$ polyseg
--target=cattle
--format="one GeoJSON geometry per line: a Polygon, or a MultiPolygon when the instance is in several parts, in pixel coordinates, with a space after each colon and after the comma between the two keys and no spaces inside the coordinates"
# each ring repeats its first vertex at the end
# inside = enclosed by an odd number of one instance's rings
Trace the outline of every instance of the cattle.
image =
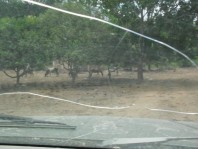
{"type": "Polygon", "coordinates": [[[57,75],[55,76],[59,76],[59,73],[58,68],[54,67],[50,67],[52,68],[47,68],[45,72],[45,77],[47,77],[47,76],[52,74],[53,73],[57,75]]]}
{"type": "Polygon", "coordinates": [[[88,66],[89,78],[91,78],[93,73],[95,73],[99,74],[100,73],[102,77],[103,75],[103,71],[101,67],[99,66],[88,66]]]}

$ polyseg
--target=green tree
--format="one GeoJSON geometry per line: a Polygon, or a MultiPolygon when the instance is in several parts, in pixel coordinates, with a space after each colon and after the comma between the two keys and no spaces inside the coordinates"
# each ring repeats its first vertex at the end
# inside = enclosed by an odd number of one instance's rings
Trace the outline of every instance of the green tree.
{"type": "MultiPolygon", "coordinates": [[[[52,10],[48,10],[47,12],[39,16],[41,32],[42,36],[50,40],[50,43],[54,43],[50,48],[50,52],[53,58],[51,59],[58,59],[62,61],[67,63],[68,67],[67,68],[70,72],[70,74],[74,74],[72,78],[74,82],[78,68],[82,65],[91,64],[96,64],[101,65],[106,63],[107,55],[107,49],[110,49],[107,45],[108,42],[112,42],[106,38],[110,36],[110,30],[107,25],[90,20],[69,15],[58,12],[52,10]]],[[[93,12],[85,6],[83,6],[74,2],[67,2],[62,4],[58,4],[57,7],[75,12],[82,14],[90,15],[93,12]]]]}
{"type": "MultiPolygon", "coordinates": [[[[198,2],[193,0],[185,1],[183,0],[179,1],[176,0],[172,1],[163,1],[159,4],[161,13],[156,19],[156,36],[161,39],[170,44],[189,56],[190,58],[195,59],[195,56],[198,54],[196,49],[198,36],[197,35],[197,14],[198,16],[197,10],[198,2]]],[[[169,59],[173,59],[177,61],[177,63],[180,62],[182,66],[189,65],[187,66],[191,65],[186,60],[182,58],[178,55],[174,54],[173,56],[169,55],[169,59]]]]}
{"type": "MultiPolygon", "coordinates": [[[[20,0],[0,0],[0,18],[7,17],[22,17],[30,15],[35,16],[37,16],[42,13],[45,12],[46,9],[42,7],[38,7],[37,5],[31,5],[27,3],[20,0]]],[[[64,0],[39,0],[39,2],[51,5],[58,2],[62,2],[64,0]]]]}
{"type": "Polygon", "coordinates": [[[0,20],[1,25],[0,30],[0,59],[1,67],[6,75],[12,78],[16,78],[16,83],[19,84],[20,82],[20,78],[26,73],[26,69],[27,65],[31,65],[33,67],[37,66],[35,65],[43,64],[45,59],[42,57],[45,57],[45,51],[41,49],[39,45],[40,39],[39,40],[39,35],[36,27],[37,22],[37,18],[33,16],[26,16],[28,17],[20,18],[4,18],[0,20]],[[8,74],[6,70],[13,70],[15,73],[15,75],[11,74],[8,74]]]}
{"type": "MultiPolygon", "coordinates": [[[[154,20],[156,16],[155,11],[158,5],[158,1],[156,0],[148,1],[142,0],[128,1],[130,0],[124,1],[120,0],[116,1],[105,0],[101,2],[100,7],[104,9],[106,14],[110,14],[110,19],[113,18],[112,22],[113,21],[116,21],[119,25],[124,26],[128,28],[132,28],[136,31],[141,33],[142,34],[147,34],[151,32],[150,26],[152,26],[154,22],[154,20]]],[[[128,45],[128,51],[134,50],[133,55],[133,60],[128,61],[132,61],[136,60],[137,62],[138,74],[137,72],[138,77],[138,80],[141,81],[143,80],[143,63],[145,62],[146,48],[147,47],[145,41],[142,37],[138,37],[138,38],[131,35],[126,41],[128,42],[127,47],[128,45]]],[[[124,56],[125,55],[124,53],[132,53],[130,52],[125,52],[123,51],[124,56]]]]}
{"type": "MultiPolygon", "coordinates": [[[[107,0],[102,0],[92,4],[89,0],[88,3],[100,8],[105,15],[113,22],[125,27],[130,28],[138,32],[155,38],[165,42],[179,49],[190,56],[193,55],[197,55],[195,50],[197,46],[195,41],[197,40],[197,26],[196,28],[197,20],[197,8],[196,1],[194,0],[187,1],[183,0],[180,1],[176,0],[154,0],[150,1],[142,0],[137,0],[133,1],[125,0],[126,1],[120,0],[113,1],[107,0]]],[[[134,60],[137,59],[138,75],[138,80],[141,81],[143,80],[143,65],[145,62],[148,66],[153,62],[159,61],[163,61],[166,56],[169,62],[170,60],[177,61],[175,57],[176,54],[165,47],[160,46],[157,44],[142,38],[142,37],[133,36],[129,37],[128,35],[128,39],[124,39],[129,43],[125,45],[128,46],[128,52],[126,52],[122,49],[124,56],[127,55],[124,53],[131,53],[134,60]],[[162,54],[159,58],[159,53],[157,50],[162,50],[166,52],[160,52],[162,54]]],[[[132,59],[127,62],[133,61],[132,59]]]]}

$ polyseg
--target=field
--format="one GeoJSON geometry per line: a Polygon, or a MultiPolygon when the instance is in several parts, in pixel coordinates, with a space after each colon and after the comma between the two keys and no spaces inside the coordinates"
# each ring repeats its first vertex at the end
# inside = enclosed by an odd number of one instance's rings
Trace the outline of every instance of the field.
{"type": "Polygon", "coordinates": [[[159,72],[145,72],[144,75],[145,81],[141,84],[137,82],[136,77],[137,76],[136,72],[130,72],[120,71],[118,75],[112,73],[112,80],[110,83],[105,72],[104,78],[99,75],[94,74],[90,81],[87,79],[88,73],[79,74],[75,85],[71,85],[71,78],[69,78],[67,74],[62,74],[58,77],[54,76],[44,77],[44,72],[37,72],[32,76],[23,77],[21,80],[22,85],[18,86],[15,86],[15,80],[7,77],[0,71],[0,113],[28,116],[31,115],[93,115],[124,116],[138,118],[151,118],[175,120],[195,121],[198,122],[198,70],[193,68],[184,68],[182,69],[177,69],[176,71],[170,70],[159,72]],[[51,98],[42,97],[30,94],[2,95],[2,93],[17,92],[28,92],[60,98],[66,100],[59,100],[51,98]],[[115,109],[105,109],[105,107],[114,107],[115,109]],[[123,109],[116,109],[118,107],[126,107],[123,109]],[[97,107],[90,107],[92,106],[99,106],[97,107]]]}

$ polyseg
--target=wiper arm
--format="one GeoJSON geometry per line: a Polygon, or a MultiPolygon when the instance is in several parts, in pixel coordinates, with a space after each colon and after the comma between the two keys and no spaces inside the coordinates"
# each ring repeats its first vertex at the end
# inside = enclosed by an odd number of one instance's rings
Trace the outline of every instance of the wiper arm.
{"type": "Polygon", "coordinates": [[[56,122],[50,121],[38,120],[31,118],[24,117],[18,116],[14,116],[10,115],[0,114],[0,127],[15,127],[32,128],[45,128],[62,129],[76,129],[76,126],[66,125],[68,124],[56,122]]]}

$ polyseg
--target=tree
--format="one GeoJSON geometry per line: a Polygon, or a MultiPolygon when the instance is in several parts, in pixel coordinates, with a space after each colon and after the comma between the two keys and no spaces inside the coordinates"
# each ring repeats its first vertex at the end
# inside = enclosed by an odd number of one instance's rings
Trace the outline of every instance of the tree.
{"type": "MultiPolygon", "coordinates": [[[[170,44],[189,56],[190,58],[195,59],[195,57],[198,53],[196,52],[198,52],[195,47],[197,47],[197,38],[198,40],[197,31],[197,1],[192,0],[186,1],[183,0],[179,1],[175,0],[173,1],[161,1],[159,5],[160,7],[160,11],[163,12],[156,19],[156,24],[157,28],[156,28],[158,36],[158,38],[162,39],[166,42],[170,44]]],[[[173,56],[177,63],[180,61],[182,66],[190,66],[190,63],[187,63],[187,61],[179,56],[175,54],[174,55],[170,56],[169,54],[169,59],[173,59],[173,56]]]]}
{"type": "MultiPolygon", "coordinates": [[[[74,83],[78,72],[78,68],[83,65],[92,64],[102,65],[107,63],[108,56],[107,52],[109,48],[107,43],[109,43],[113,40],[108,40],[107,36],[111,36],[110,34],[110,30],[107,25],[97,23],[91,20],[84,19],[54,11],[49,9],[47,12],[39,16],[41,32],[42,32],[42,38],[47,38],[54,44],[50,48],[50,52],[53,58],[51,59],[58,59],[66,63],[68,67],[65,69],[68,69],[74,83]]],[[[83,6],[74,2],[68,2],[61,4],[57,4],[57,7],[79,13],[88,15],[92,13],[87,7],[88,6],[83,6]]]]}
{"type": "MultiPolygon", "coordinates": [[[[0,18],[7,17],[22,17],[30,15],[33,16],[37,16],[42,13],[45,12],[46,9],[42,7],[37,7],[39,6],[29,4],[20,0],[0,0],[0,18]]],[[[49,5],[53,5],[53,4],[58,2],[62,2],[64,0],[36,0],[42,3],[49,4],[49,5]]]]}
{"type": "Polygon", "coordinates": [[[4,72],[7,76],[12,78],[16,78],[16,83],[19,84],[20,82],[20,78],[26,73],[26,69],[27,65],[34,67],[39,64],[44,63],[45,59],[42,57],[45,57],[46,52],[40,48],[42,47],[39,47],[39,36],[38,32],[36,28],[37,24],[37,18],[33,16],[26,16],[28,17],[20,18],[4,18],[0,20],[1,25],[0,30],[0,39],[1,37],[0,46],[0,59],[1,67],[4,71],[4,72]],[[7,70],[13,70],[15,73],[15,75],[7,73],[7,70]]]}
{"type": "MultiPolygon", "coordinates": [[[[142,34],[146,34],[150,32],[150,26],[153,25],[154,20],[156,16],[155,14],[154,14],[158,5],[158,1],[156,0],[148,1],[142,0],[128,1],[130,0],[124,1],[121,0],[117,1],[109,1],[103,0],[100,5],[106,14],[110,14],[110,19],[113,18],[117,18],[112,20],[112,21],[116,20],[119,25],[124,26],[130,28],[132,28],[138,32],[142,34]]],[[[138,81],[142,81],[143,79],[143,64],[145,61],[146,48],[145,41],[146,40],[141,37],[133,37],[131,36],[129,41],[128,39],[128,46],[129,44],[128,50],[131,51],[131,48],[135,46],[136,48],[134,49],[139,49],[138,52],[132,52],[134,53],[134,57],[138,56],[138,61],[137,65],[138,71],[137,76],[138,74],[138,81]]]]}
{"type": "MultiPolygon", "coordinates": [[[[189,52],[189,55],[196,55],[195,52],[196,43],[195,40],[197,40],[197,36],[195,33],[197,30],[196,24],[197,20],[196,1],[194,0],[187,1],[183,0],[180,1],[176,0],[166,0],[168,1],[160,0],[154,0],[150,1],[142,0],[133,0],[135,1],[125,0],[126,1],[120,0],[113,1],[107,0],[102,0],[93,5],[100,8],[104,14],[108,17],[110,21],[134,30],[138,32],[160,40],[165,42],[179,49],[186,53],[189,52]]],[[[163,50],[166,52],[161,52],[163,58],[167,56],[168,61],[172,59],[177,60],[175,57],[175,52],[171,52],[165,47],[160,46],[156,44],[141,37],[136,37],[132,36],[128,41],[129,45],[128,50],[130,51],[127,53],[133,53],[133,57],[138,57],[138,65],[137,63],[138,71],[138,80],[141,81],[143,80],[143,64],[146,63],[150,64],[154,57],[157,61],[162,61],[164,60],[156,57],[159,53],[155,50],[163,50]],[[132,47],[137,47],[132,50],[135,52],[130,52],[132,47]]],[[[88,4],[92,4],[89,0],[88,4]]]]}

